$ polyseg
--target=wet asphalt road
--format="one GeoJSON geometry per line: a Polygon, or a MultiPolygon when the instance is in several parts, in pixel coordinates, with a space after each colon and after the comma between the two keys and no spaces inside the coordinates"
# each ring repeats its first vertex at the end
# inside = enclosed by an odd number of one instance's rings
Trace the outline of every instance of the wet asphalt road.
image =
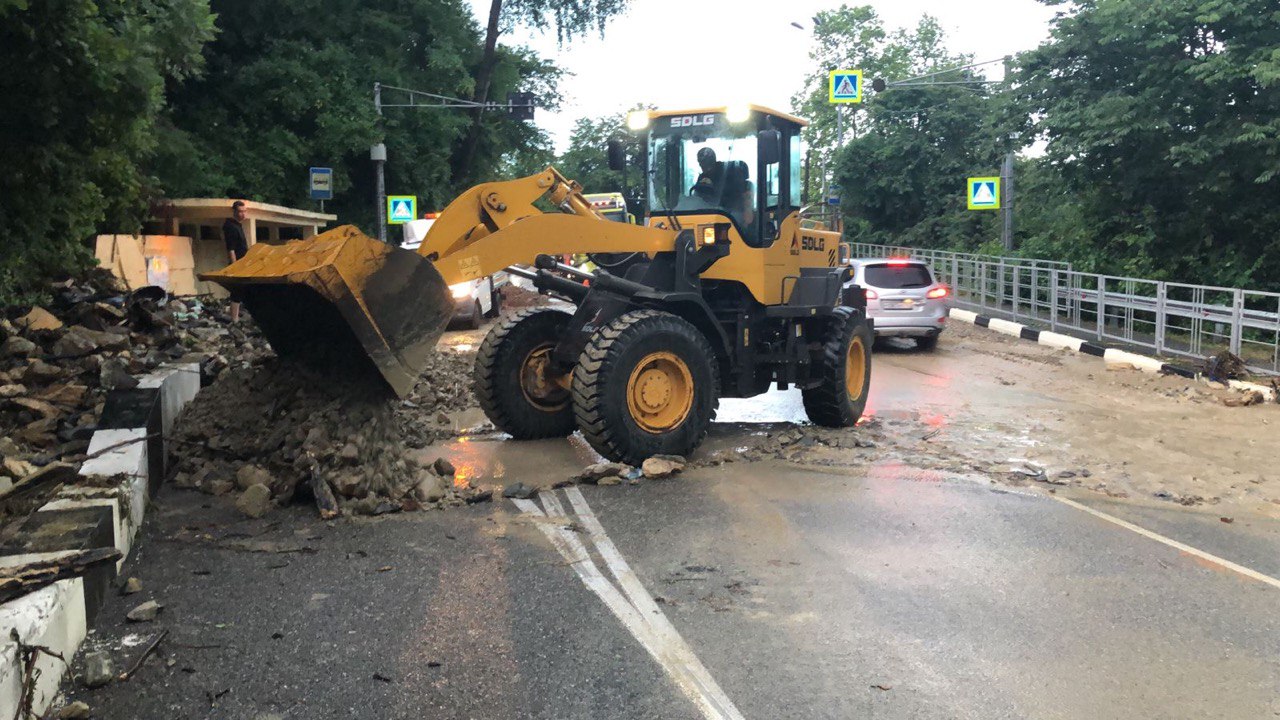
{"type": "MultiPolygon", "coordinates": [[[[583,487],[583,495],[643,586],[744,718],[1280,718],[1280,591],[1056,502],[1047,493],[925,473],[895,461],[845,469],[816,469],[771,461],[698,469],[679,479],[616,487],[583,487]]],[[[264,521],[240,521],[224,500],[165,488],[125,573],[143,580],[144,594],[108,601],[93,639],[127,661],[121,639],[168,627],[173,633],[133,681],[75,694],[108,718],[703,718],[679,684],[585,585],[533,520],[508,501],[445,512],[321,524],[306,507],[286,508],[264,521]],[[167,604],[155,626],[129,626],[120,619],[128,608],[151,596],[167,604]]],[[[910,353],[877,356],[875,412],[932,411],[1018,417],[1045,400],[1023,390],[962,392],[965,368],[910,353]]],[[[1280,522],[1237,515],[1229,525],[1214,514],[1071,493],[1084,503],[1267,574],[1280,573],[1280,522]]],[[[464,474],[543,483],[564,478],[592,459],[580,442],[511,443],[473,437],[450,448],[464,474]]],[[[726,402],[710,445],[731,446],[735,437],[793,417],[798,397],[777,393],[759,402],[726,402]]]]}

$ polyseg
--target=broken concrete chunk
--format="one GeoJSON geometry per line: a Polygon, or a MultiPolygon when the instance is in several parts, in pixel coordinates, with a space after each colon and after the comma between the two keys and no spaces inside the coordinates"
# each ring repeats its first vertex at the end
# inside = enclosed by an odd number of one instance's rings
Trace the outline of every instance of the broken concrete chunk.
{"type": "Polygon", "coordinates": [[[18,326],[28,331],[56,330],[62,328],[63,324],[58,318],[48,311],[41,307],[35,305],[31,311],[16,321],[18,326]]]}
{"type": "Polygon", "coordinates": [[[27,387],[21,384],[5,384],[0,386],[0,399],[5,399],[12,398],[24,395],[27,393],[27,387]]]}
{"type": "Polygon", "coordinates": [[[241,490],[246,490],[250,487],[256,484],[261,484],[267,486],[268,488],[272,485],[273,477],[270,472],[259,466],[255,465],[243,465],[237,470],[236,477],[236,487],[241,490]]]}
{"type": "Polygon", "coordinates": [[[619,476],[608,476],[607,477],[599,478],[596,482],[597,485],[602,486],[612,486],[621,484],[622,480],[619,476]]]}
{"type": "Polygon", "coordinates": [[[420,502],[427,503],[432,503],[437,502],[444,498],[447,489],[445,483],[441,478],[431,475],[426,475],[418,484],[414,491],[414,495],[420,502]]]}
{"type": "Polygon", "coordinates": [[[681,472],[686,466],[685,458],[678,456],[658,455],[649,458],[644,461],[641,468],[645,476],[649,478],[663,478],[681,472]]]}
{"type": "Polygon", "coordinates": [[[126,616],[127,620],[131,622],[149,622],[154,620],[163,609],[163,605],[153,600],[149,600],[137,606],[128,612],[126,616]]]}
{"type": "Polygon", "coordinates": [[[38,469],[33,464],[25,460],[13,457],[4,457],[2,464],[4,474],[15,480],[19,480],[33,474],[38,469]]]}
{"type": "Polygon", "coordinates": [[[503,497],[515,499],[529,499],[537,495],[538,491],[536,487],[526,485],[522,482],[517,482],[513,484],[506,486],[503,491],[503,497]]]}
{"type": "Polygon", "coordinates": [[[592,464],[586,467],[577,475],[571,479],[577,482],[591,484],[597,483],[602,478],[621,475],[627,472],[631,468],[623,463],[606,462],[592,464]]]}
{"type": "Polygon", "coordinates": [[[106,651],[99,650],[86,653],[85,658],[85,668],[84,683],[86,687],[95,688],[103,686],[111,682],[114,678],[114,670],[112,660],[106,651]]]}
{"type": "Polygon", "coordinates": [[[92,330],[83,326],[77,325],[69,328],[55,343],[52,350],[54,355],[67,356],[85,355],[95,352],[113,350],[126,350],[129,346],[129,339],[127,335],[112,332],[92,330]]]}
{"type": "Polygon", "coordinates": [[[141,591],[142,589],[142,583],[135,577],[129,577],[121,588],[121,595],[131,595],[141,591]]]}
{"type": "Polygon", "coordinates": [[[91,707],[82,701],[75,701],[65,706],[59,710],[56,717],[60,720],[85,720],[91,717],[91,707]]]}
{"type": "Polygon", "coordinates": [[[359,459],[359,448],[353,443],[346,443],[339,452],[339,456],[342,460],[353,463],[357,462],[359,459]]]}
{"type": "Polygon", "coordinates": [[[442,476],[452,476],[455,474],[456,470],[452,463],[443,458],[437,458],[434,463],[433,466],[437,473],[442,476]]]}
{"type": "Polygon", "coordinates": [[[114,389],[121,389],[126,390],[135,388],[140,384],[138,380],[129,374],[126,364],[121,359],[110,359],[103,362],[99,371],[100,384],[109,390],[114,389]]]}
{"type": "Polygon", "coordinates": [[[33,359],[23,371],[22,378],[25,382],[32,384],[36,384],[57,379],[63,375],[63,370],[59,367],[39,359],[33,359]]]}
{"type": "Polygon", "coordinates": [[[46,401],[26,397],[12,398],[10,402],[32,411],[38,414],[43,418],[57,418],[63,413],[46,401]]]}
{"type": "Polygon", "coordinates": [[[20,336],[14,335],[5,340],[0,347],[0,355],[7,357],[28,357],[36,353],[38,346],[34,343],[20,336]]]}
{"type": "Polygon", "coordinates": [[[236,501],[236,508],[250,518],[261,518],[271,510],[271,492],[267,486],[260,483],[251,486],[244,491],[236,501]]]}

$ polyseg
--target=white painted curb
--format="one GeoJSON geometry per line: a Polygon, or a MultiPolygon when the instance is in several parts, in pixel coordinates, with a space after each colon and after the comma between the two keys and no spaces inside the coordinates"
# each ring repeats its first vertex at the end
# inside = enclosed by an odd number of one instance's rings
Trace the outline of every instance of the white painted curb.
{"type": "MultiPolygon", "coordinates": [[[[0,719],[16,718],[21,700],[23,670],[17,644],[9,638],[15,629],[24,644],[45,646],[70,662],[87,634],[84,582],[80,577],[62,581],[0,606],[0,719]]],[[[37,512],[100,506],[110,507],[114,528],[114,543],[123,556],[117,565],[118,571],[131,550],[149,502],[150,468],[146,428],[97,430],[90,439],[89,454],[128,440],[132,441],[84,463],[79,474],[86,477],[121,477],[116,487],[67,487],[37,512]]],[[[193,363],[167,367],[140,379],[140,389],[158,389],[161,427],[166,436],[186,403],[193,399],[200,389],[199,365],[193,363]]],[[[35,717],[41,717],[55,699],[68,666],[59,660],[40,653],[36,665],[39,676],[34,688],[32,708],[35,717]]],[[[30,559],[31,555],[0,557],[0,567],[30,559]]]]}

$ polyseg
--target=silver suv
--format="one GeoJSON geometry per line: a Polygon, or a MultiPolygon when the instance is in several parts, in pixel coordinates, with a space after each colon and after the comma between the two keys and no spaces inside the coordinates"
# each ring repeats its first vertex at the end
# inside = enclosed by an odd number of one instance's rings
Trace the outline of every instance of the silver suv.
{"type": "Polygon", "coordinates": [[[868,317],[873,318],[876,337],[909,337],[914,339],[919,349],[930,350],[934,348],[943,329],[949,312],[950,288],[938,281],[930,266],[923,261],[898,258],[864,258],[849,260],[853,270],[852,280],[847,284],[855,284],[865,289],[868,317]]]}

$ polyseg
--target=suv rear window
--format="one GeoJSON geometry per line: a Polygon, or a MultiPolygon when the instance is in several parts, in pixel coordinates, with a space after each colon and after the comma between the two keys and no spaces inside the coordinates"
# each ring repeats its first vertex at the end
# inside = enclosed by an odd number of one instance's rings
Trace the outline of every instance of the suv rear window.
{"type": "Polygon", "coordinates": [[[925,287],[934,284],[929,271],[925,264],[915,263],[899,265],[881,264],[866,265],[865,270],[865,276],[866,284],[873,287],[888,289],[900,289],[925,287]]]}

